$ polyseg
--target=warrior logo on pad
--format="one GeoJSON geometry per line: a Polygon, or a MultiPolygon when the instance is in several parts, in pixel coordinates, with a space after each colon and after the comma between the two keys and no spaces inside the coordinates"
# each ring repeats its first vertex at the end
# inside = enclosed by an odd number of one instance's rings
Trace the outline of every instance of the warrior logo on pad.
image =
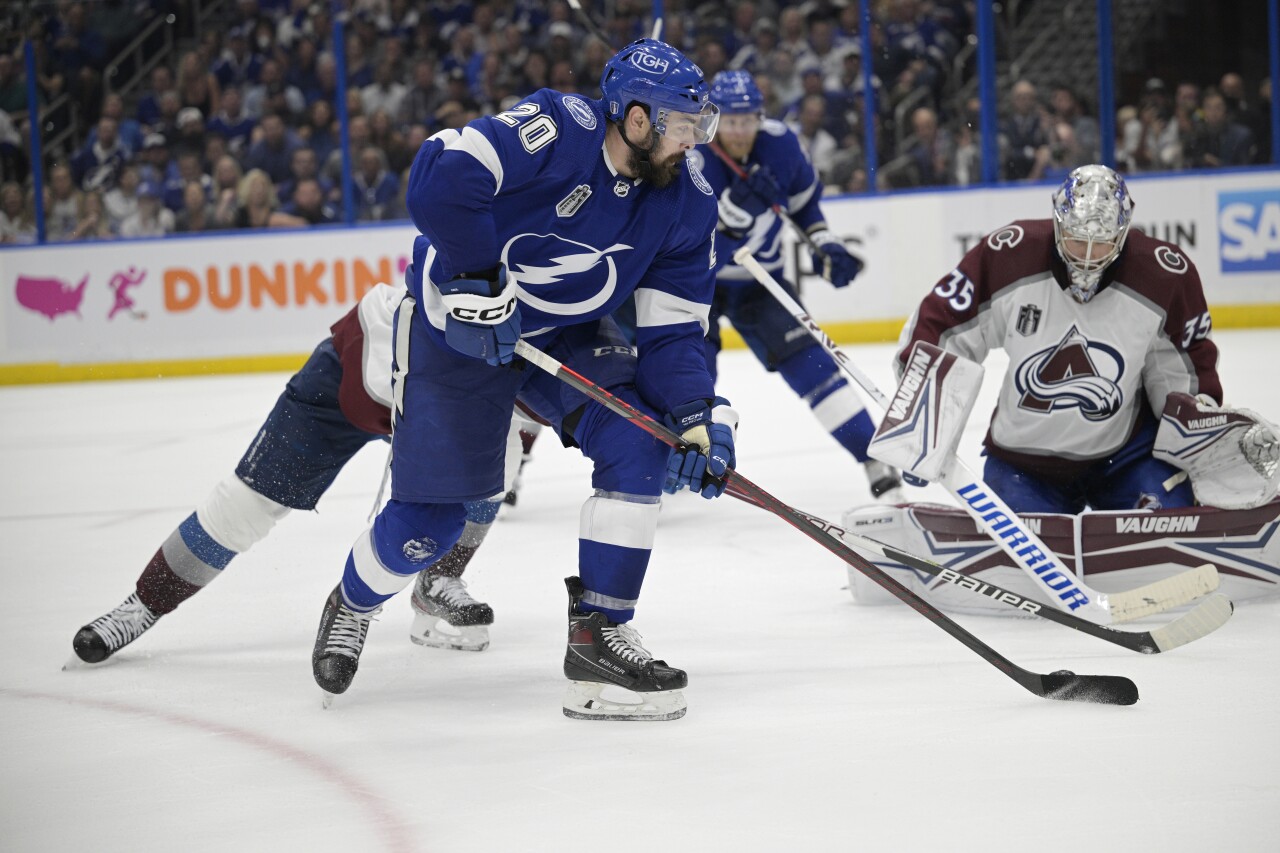
{"type": "Polygon", "coordinates": [[[1017,366],[1015,377],[1016,388],[1022,395],[1018,405],[1025,410],[1046,413],[1075,407],[1089,421],[1100,421],[1112,417],[1122,408],[1124,396],[1118,382],[1124,371],[1124,361],[1117,349],[1088,339],[1073,326],[1057,345],[1036,353],[1017,366]]]}

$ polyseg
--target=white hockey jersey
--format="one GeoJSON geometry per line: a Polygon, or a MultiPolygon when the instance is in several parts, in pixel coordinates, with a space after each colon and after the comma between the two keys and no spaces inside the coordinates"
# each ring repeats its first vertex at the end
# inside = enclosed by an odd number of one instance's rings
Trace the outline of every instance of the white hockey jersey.
{"type": "Polygon", "coordinates": [[[1166,395],[1173,391],[1208,395],[1221,402],[1222,391],[1216,370],[1217,350],[1210,337],[1211,321],[1198,274],[1186,255],[1175,246],[1132,231],[1119,258],[1106,270],[1094,299],[1083,305],[1070,296],[1067,270],[1056,251],[1051,219],[1016,221],[988,235],[926,296],[902,332],[895,364],[900,372],[912,345],[921,339],[981,363],[993,348],[1004,348],[1011,360],[985,442],[989,453],[1046,479],[1063,483],[1088,465],[1119,450],[1142,424],[1163,410],[1166,395]]]}

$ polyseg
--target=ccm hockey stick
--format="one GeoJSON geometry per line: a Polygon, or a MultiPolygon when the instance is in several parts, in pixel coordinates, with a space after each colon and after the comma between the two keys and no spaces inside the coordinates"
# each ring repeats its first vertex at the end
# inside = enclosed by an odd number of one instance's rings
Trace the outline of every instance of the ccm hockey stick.
{"type": "Polygon", "coordinates": [[[929,575],[939,580],[971,591],[1016,609],[1143,654],[1155,654],[1168,651],[1202,638],[1222,626],[1233,614],[1233,604],[1226,595],[1216,594],[1206,597],[1192,609],[1170,622],[1151,631],[1133,632],[1096,624],[1070,613],[1049,608],[1036,601],[995,585],[981,581],[810,515],[810,521],[825,528],[846,542],[929,575]]]}
{"type": "MultiPolygon", "coordinates": [[[[942,484],[970,515],[1059,608],[1101,625],[1128,622],[1186,604],[1216,589],[1219,582],[1216,568],[1210,563],[1133,590],[1107,594],[1089,588],[1063,570],[1053,570],[1052,552],[986,484],[957,456],[942,484]],[[999,533],[993,530],[992,518],[999,521],[999,533]]],[[[837,364],[886,412],[890,403],[875,384],[858,369],[790,294],[743,248],[734,254],[734,261],[748,270],[833,357],[837,364]]]]}
{"type": "MultiPolygon", "coordinates": [[[[826,523],[786,505],[730,468],[723,477],[728,492],[735,497],[773,513],[863,573],[1033,694],[1050,699],[1130,706],[1138,700],[1137,686],[1130,680],[1120,676],[1078,675],[1066,670],[1045,674],[1036,673],[1017,666],[920,597],[868,561],[830,532],[826,523]]],[[[669,446],[679,449],[687,447],[686,442],[672,430],[526,342],[519,341],[515,352],[534,365],[566,383],[669,446]]]]}

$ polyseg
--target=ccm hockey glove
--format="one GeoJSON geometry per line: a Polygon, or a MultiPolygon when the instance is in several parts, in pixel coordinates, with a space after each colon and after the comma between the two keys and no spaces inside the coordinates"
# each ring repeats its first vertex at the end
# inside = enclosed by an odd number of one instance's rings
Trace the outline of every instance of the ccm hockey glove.
{"type": "Polygon", "coordinates": [[[813,253],[813,261],[814,269],[835,287],[840,288],[847,286],[862,271],[863,263],[857,256],[850,253],[839,239],[828,230],[824,228],[811,235],[812,242],[822,251],[813,253]]]}
{"type": "Polygon", "coordinates": [[[668,462],[668,473],[664,491],[672,493],[686,487],[699,492],[704,498],[711,499],[722,495],[725,487],[719,479],[736,461],[734,445],[739,415],[724,398],[716,397],[709,406],[706,402],[694,402],[677,407],[665,417],[666,424],[680,433],[688,447],[673,450],[668,462]]]}
{"type": "Polygon", "coordinates": [[[509,363],[513,359],[515,347],[520,337],[521,328],[520,313],[515,291],[515,281],[509,277],[503,264],[486,270],[462,274],[438,286],[447,312],[445,328],[446,342],[457,351],[495,366],[509,363]]]}

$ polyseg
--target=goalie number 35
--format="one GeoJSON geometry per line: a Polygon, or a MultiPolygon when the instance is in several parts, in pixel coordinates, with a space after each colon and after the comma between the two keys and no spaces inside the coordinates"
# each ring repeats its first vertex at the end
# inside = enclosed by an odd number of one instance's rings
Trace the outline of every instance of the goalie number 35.
{"type": "Polygon", "coordinates": [[[1206,338],[1211,331],[1212,323],[1210,313],[1207,311],[1188,320],[1184,325],[1182,344],[1184,349],[1190,346],[1192,342],[1206,338]]]}
{"type": "Polygon", "coordinates": [[[946,301],[955,312],[962,313],[971,307],[973,301],[974,285],[965,275],[958,270],[953,270],[948,279],[935,286],[933,293],[946,301]]]}

